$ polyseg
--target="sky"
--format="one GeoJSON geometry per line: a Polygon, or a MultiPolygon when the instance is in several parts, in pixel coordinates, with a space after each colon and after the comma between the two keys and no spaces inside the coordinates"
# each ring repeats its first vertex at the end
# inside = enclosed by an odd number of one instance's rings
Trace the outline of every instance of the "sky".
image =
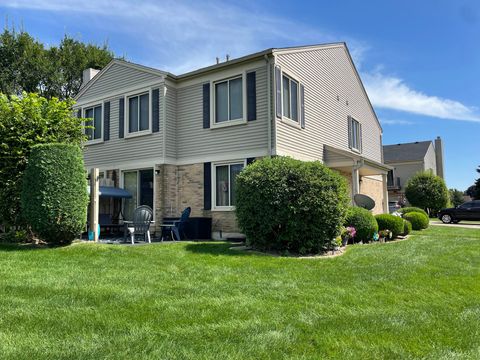
{"type": "Polygon", "coordinates": [[[480,2],[473,0],[376,1],[372,0],[314,1],[216,1],[94,0],[0,0],[0,15],[6,26],[21,28],[46,45],[57,45],[65,33],[82,41],[102,44],[106,42],[116,55],[123,56],[130,61],[178,74],[214,63],[216,57],[224,58],[227,53],[233,58],[268,48],[346,41],[383,129],[384,144],[432,140],[439,136],[444,140],[446,182],[448,187],[464,190],[479,176],[475,170],[480,164],[480,36],[480,2]]]}

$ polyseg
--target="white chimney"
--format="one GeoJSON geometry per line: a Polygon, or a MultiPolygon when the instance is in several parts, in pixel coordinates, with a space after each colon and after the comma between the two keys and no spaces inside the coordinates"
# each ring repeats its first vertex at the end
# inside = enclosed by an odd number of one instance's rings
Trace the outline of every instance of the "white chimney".
{"type": "Polygon", "coordinates": [[[96,69],[90,68],[83,70],[83,78],[81,87],[82,87],[92,79],[92,78],[101,71],[96,69]]]}

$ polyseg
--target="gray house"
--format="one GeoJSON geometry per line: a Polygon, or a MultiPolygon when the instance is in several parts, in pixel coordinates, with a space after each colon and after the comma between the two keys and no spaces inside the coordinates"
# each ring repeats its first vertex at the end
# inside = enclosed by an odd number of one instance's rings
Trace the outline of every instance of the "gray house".
{"type": "Polygon", "coordinates": [[[345,43],[275,49],[270,49],[180,75],[174,74],[115,59],[98,73],[90,68],[85,73],[85,83],[76,97],[76,109],[81,116],[93,118],[95,129],[89,132],[84,155],[86,168],[99,167],[104,183],[122,187],[133,193],[133,198],[126,201],[123,210],[125,218],[129,218],[136,206],[144,204],[153,207],[157,226],[164,217],[176,216],[187,206],[192,206],[192,216],[212,217],[214,232],[233,233],[238,231],[234,211],[235,205],[234,178],[251,161],[265,156],[283,155],[307,161],[319,160],[344,175],[351,185],[351,194],[361,193],[368,194],[376,200],[375,214],[387,211],[387,173],[390,168],[382,163],[382,130],[345,43]]]}
{"type": "Polygon", "coordinates": [[[405,195],[405,186],[407,181],[418,172],[430,170],[434,174],[444,178],[444,167],[443,144],[441,138],[438,136],[434,143],[431,141],[425,141],[388,145],[383,146],[384,162],[394,168],[388,172],[388,183],[389,200],[392,205],[399,201],[404,201],[405,195]]]}

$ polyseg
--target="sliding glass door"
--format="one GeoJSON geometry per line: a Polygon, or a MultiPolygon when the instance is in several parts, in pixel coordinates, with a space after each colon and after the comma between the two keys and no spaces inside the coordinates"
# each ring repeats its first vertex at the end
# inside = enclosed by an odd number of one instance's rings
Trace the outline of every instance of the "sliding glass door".
{"type": "Polygon", "coordinates": [[[123,212],[125,220],[132,220],[135,208],[141,205],[147,205],[153,209],[153,182],[154,180],[153,169],[147,169],[143,170],[123,171],[123,186],[127,190],[132,194],[132,199],[125,199],[123,212]]]}

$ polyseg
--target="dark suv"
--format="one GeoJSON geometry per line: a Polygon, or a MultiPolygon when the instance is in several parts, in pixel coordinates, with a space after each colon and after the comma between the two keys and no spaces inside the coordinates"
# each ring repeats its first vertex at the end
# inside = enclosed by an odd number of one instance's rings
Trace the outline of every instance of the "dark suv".
{"type": "Polygon", "coordinates": [[[438,218],[444,223],[457,223],[462,220],[480,220],[480,200],[474,200],[463,204],[454,208],[449,208],[441,210],[438,214],[438,218]]]}

